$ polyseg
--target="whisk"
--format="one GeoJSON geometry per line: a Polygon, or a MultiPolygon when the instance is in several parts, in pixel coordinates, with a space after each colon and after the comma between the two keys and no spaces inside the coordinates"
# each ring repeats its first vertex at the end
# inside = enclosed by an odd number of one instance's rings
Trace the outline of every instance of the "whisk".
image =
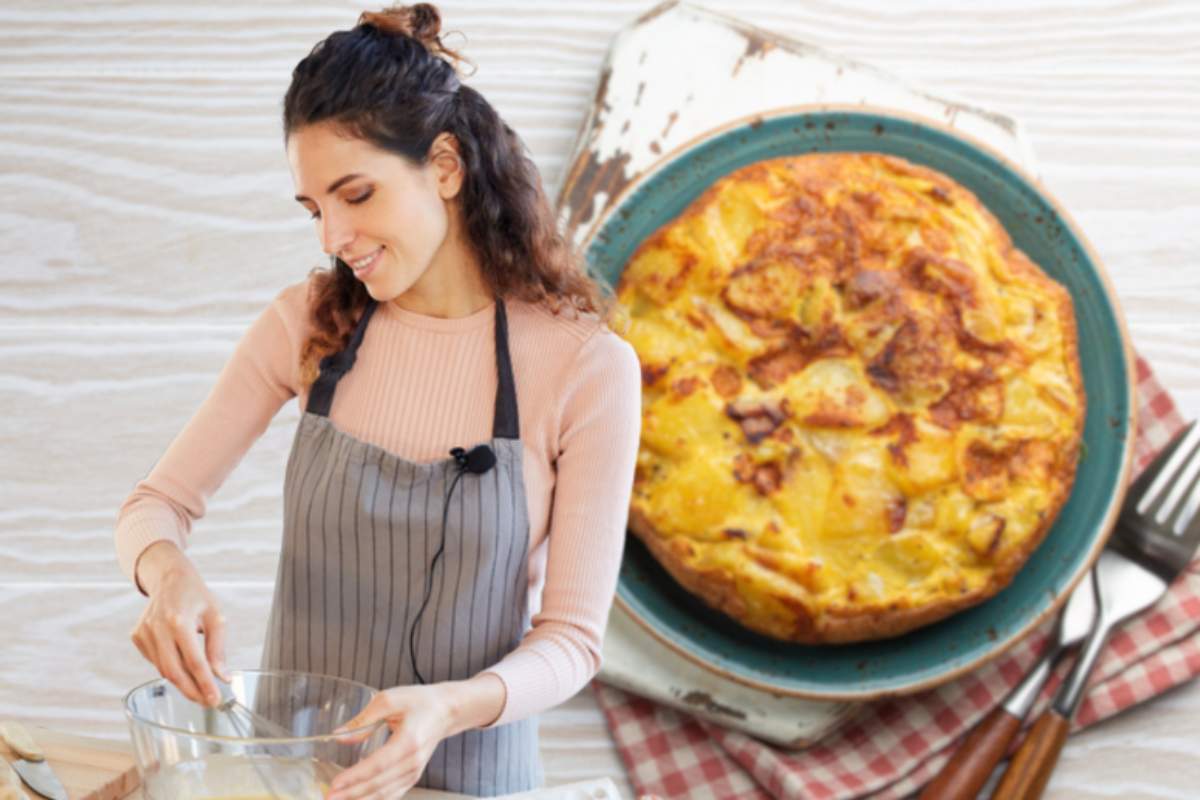
{"type": "Polygon", "coordinates": [[[217,679],[222,701],[215,707],[216,712],[224,713],[242,738],[288,739],[294,736],[290,730],[248,707],[238,699],[231,685],[217,679]]]}
{"type": "MultiPolygon", "coordinates": [[[[299,763],[309,760],[303,751],[289,745],[286,741],[294,737],[292,731],[269,718],[253,710],[240,701],[229,684],[217,679],[222,698],[215,711],[223,715],[239,738],[250,740],[264,739],[272,741],[263,744],[271,752],[276,752],[299,763]]],[[[281,775],[264,766],[260,759],[251,755],[249,759],[263,786],[271,797],[277,800],[304,800],[321,797],[320,790],[303,774],[297,771],[285,772],[281,775]]],[[[329,784],[337,769],[315,758],[312,762],[317,783],[329,784]]]]}

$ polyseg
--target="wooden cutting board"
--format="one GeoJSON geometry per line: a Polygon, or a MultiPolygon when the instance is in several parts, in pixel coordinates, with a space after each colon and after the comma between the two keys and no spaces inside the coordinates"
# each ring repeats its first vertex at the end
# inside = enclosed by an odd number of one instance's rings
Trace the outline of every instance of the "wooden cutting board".
{"type": "MultiPolygon", "coordinates": [[[[132,748],[128,743],[97,739],[58,732],[43,727],[28,725],[28,729],[47,756],[47,760],[67,790],[70,800],[123,800],[131,795],[140,784],[132,748]]],[[[15,760],[17,755],[0,742],[0,753],[9,761],[15,760]]],[[[30,797],[41,797],[31,791],[30,797]]]]}

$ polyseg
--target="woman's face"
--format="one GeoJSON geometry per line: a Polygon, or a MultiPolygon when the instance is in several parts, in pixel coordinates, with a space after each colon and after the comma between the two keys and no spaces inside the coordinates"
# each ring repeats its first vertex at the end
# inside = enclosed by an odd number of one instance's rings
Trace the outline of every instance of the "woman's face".
{"type": "Polygon", "coordinates": [[[450,223],[449,201],[457,195],[463,175],[450,137],[442,133],[435,142],[428,162],[418,167],[401,156],[379,149],[364,140],[342,135],[328,123],[317,123],[296,131],[288,137],[287,152],[298,200],[311,215],[324,252],[344,260],[375,300],[387,303],[419,283],[442,258],[450,223]]]}

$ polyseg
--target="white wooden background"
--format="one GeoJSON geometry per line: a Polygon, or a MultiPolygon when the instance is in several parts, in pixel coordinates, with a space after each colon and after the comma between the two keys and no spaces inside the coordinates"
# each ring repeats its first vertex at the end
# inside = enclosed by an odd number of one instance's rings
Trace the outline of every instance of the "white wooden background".
{"type": "MultiPolygon", "coordinates": [[[[279,105],[293,66],[324,34],[354,24],[357,3],[248,0],[235,3],[2,0],[0,21],[0,491],[0,715],[112,739],[126,736],[119,698],[152,673],[127,640],[143,602],[116,569],[110,535],[116,508],[200,403],[243,329],[279,289],[323,261],[307,217],[295,202],[279,134],[279,105]]],[[[1200,411],[1200,139],[1200,4],[1193,2],[1064,2],[1060,0],[949,4],[932,0],[812,2],[710,0],[705,6],[878,65],[916,82],[1009,112],[1025,122],[1046,181],[1090,238],[1116,282],[1136,343],[1190,418],[1200,411]]],[[[443,2],[444,23],[479,69],[471,81],[523,136],[553,194],[593,91],[608,41],[651,2],[443,2]]],[[[232,665],[256,665],[277,555],[283,466],[297,412],[288,406],[215,498],[190,551],[230,613],[232,665]]],[[[1194,798],[1200,782],[1200,686],[1193,683],[1071,739],[1047,796],[1059,798],[1194,798]]],[[[550,784],[621,772],[620,763],[588,690],[543,717],[543,750],[550,784]]]]}

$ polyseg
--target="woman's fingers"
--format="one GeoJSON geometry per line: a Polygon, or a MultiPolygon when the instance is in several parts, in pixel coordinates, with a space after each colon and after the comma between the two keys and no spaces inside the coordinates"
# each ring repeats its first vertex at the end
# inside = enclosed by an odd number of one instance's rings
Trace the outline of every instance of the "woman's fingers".
{"type": "Polygon", "coordinates": [[[361,762],[339,774],[334,780],[328,800],[362,800],[366,798],[396,798],[415,784],[425,764],[416,757],[416,751],[410,748],[407,742],[394,744],[391,740],[384,747],[361,762]]]}
{"type": "Polygon", "coordinates": [[[176,643],[170,632],[166,631],[166,635],[159,634],[154,640],[154,653],[156,657],[154,661],[162,675],[174,684],[186,697],[194,702],[203,703],[200,691],[183,665],[183,661],[176,643]]]}
{"type": "Polygon", "coordinates": [[[406,780],[412,771],[395,768],[379,774],[367,780],[336,791],[328,797],[328,800],[363,800],[367,798],[393,798],[398,797],[415,783],[415,777],[410,780],[406,780]]]}
{"type": "Polygon", "coordinates": [[[228,683],[230,679],[225,666],[225,618],[214,605],[209,605],[202,618],[204,629],[207,659],[214,672],[224,681],[228,683]]]}
{"type": "Polygon", "coordinates": [[[181,618],[172,621],[171,629],[176,638],[176,644],[182,656],[183,664],[202,698],[201,702],[215,706],[220,700],[220,696],[213,673],[204,653],[195,624],[189,624],[181,618]]]}
{"type": "Polygon", "coordinates": [[[363,727],[363,725],[357,724],[353,725],[347,724],[334,731],[338,742],[346,744],[357,744],[365,740],[373,731],[367,730],[352,734],[343,732],[359,727],[363,727]]]}
{"type": "Polygon", "coordinates": [[[375,732],[379,728],[373,727],[379,718],[371,719],[364,718],[360,715],[335,729],[334,733],[340,743],[355,744],[362,742],[375,732]],[[354,734],[349,732],[358,729],[354,734]]]}
{"type": "Polygon", "coordinates": [[[156,666],[161,675],[175,685],[188,699],[198,703],[216,705],[221,698],[215,675],[229,680],[224,664],[225,648],[225,621],[203,582],[194,570],[182,570],[159,582],[131,637],[139,652],[156,666]]]}
{"type": "Polygon", "coordinates": [[[351,735],[341,735],[348,731],[369,726],[375,722],[395,716],[399,711],[390,701],[387,692],[375,695],[369,703],[360,712],[334,731],[340,741],[348,743],[356,743],[366,738],[371,732],[362,732],[351,735]]]}
{"type": "Polygon", "coordinates": [[[149,643],[145,619],[145,614],[143,613],[142,617],[131,633],[130,638],[133,643],[143,657],[148,661],[155,664],[155,659],[153,655],[153,651],[149,643]]]}
{"type": "Polygon", "coordinates": [[[366,781],[335,792],[328,796],[328,800],[388,800],[399,797],[416,783],[420,775],[420,770],[398,767],[381,773],[366,781]]]}

